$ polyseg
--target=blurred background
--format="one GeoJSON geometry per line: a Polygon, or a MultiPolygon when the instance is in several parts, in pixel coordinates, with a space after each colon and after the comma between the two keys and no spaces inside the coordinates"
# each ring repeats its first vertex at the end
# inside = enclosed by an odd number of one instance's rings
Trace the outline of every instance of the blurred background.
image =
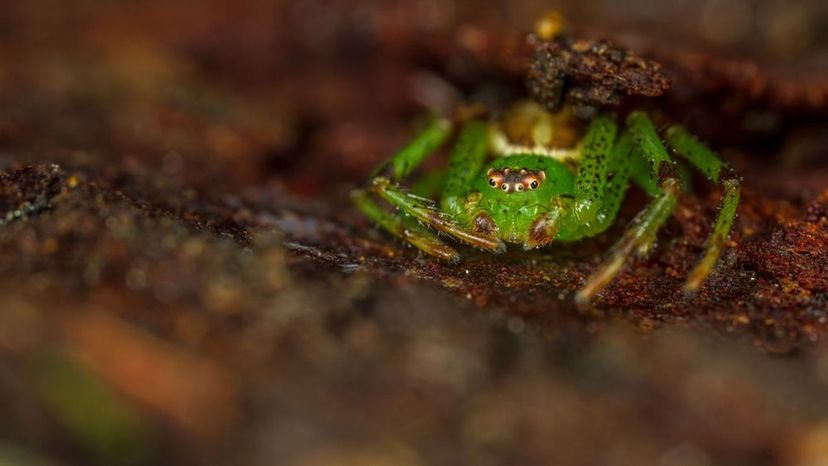
{"type": "MultiPolygon", "coordinates": [[[[503,465],[828,465],[828,323],[828,3],[821,0],[411,1],[28,0],[0,3],[0,465],[503,465]],[[503,103],[522,95],[523,74],[529,59],[525,38],[539,15],[554,8],[564,13],[572,35],[609,39],[663,63],[675,86],[668,95],[638,103],[686,125],[721,151],[745,177],[745,199],[724,268],[695,302],[674,294],[698,254],[718,200],[715,188],[684,199],[654,258],[637,265],[601,298],[602,315],[583,315],[572,309],[570,297],[620,230],[579,247],[494,259],[467,250],[470,260],[456,267],[433,263],[376,231],[348,205],[348,192],[411,135],[422,115],[474,99],[503,103]]],[[[645,198],[631,196],[621,220],[634,216],[645,198]]]]}

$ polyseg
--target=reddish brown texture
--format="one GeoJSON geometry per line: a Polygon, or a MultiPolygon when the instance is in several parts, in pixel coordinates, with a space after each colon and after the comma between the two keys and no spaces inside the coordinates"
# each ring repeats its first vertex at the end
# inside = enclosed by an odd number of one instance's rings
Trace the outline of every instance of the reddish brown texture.
{"type": "MultiPolygon", "coordinates": [[[[700,254],[715,211],[688,200],[680,208],[651,259],[636,261],[596,300],[595,309],[645,325],[675,322],[711,324],[722,332],[738,331],[775,350],[787,350],[821,337],[825,331],[826,268],[828,263],[825,193],[801,209],[766,200],[749,191],[744,195],[740,215],[720,264],[698,296],[676,298],[684,278],[700,254]]],[[[573,246],[554,245],[542,251],[514,252],[501,256],[463,249],[464,260],[459,265],[448,265],[406,249],[383,235],[360,233],[368,224],[360,218],[356,223],[363,226],[356,232],[345,221],[326,219],[322,213],[294,207],[292,202],[263,204],[259,194],[242,202],[241,216],[221,217],[222,212],[231,212],[226,205],[204,202],[173,208],[162,203],[136,200],[118,190],[84,183],[74,189],[89,193],[77,199],[101,199],[135,209],[134,215],[167,218],[199,231],[234,238],[244,245],[262,229],[275,227],[287,234],[288,248],[301,255],[349,269],[364,269],[392,277],[400,272],[434,282],[484,307],[494,306],[539,323],[541,327],[555,328],[563,321],[581,320],[570,297],[578,289],[634,212],[637,203],[629,203],[618,225],[602,237],[573,246]]],[[[31,195],[42,200],[43,210],[68,195],[67,177],[56,167],[31,167],[4,174],[5,186],[25,185],[31,195]]],[[[715,204],[717,195],[713,192],[708,198],[715,204]]],[[[348,204],[340,204],[341,209],[350,210],[348,204]]]]}
{"type": "MultiPolygon", "coordinates": [[[[31,166],[22,168],[9,173],[0,173],[0,224],[22,219],[48,209],[52,201],[61,191],[62,185],[65,181],[62,171],[55,165],[50,166],[31,166]]],[[[78,180],[73,180],[74,184],[78,180]]]]}
{"type": "MultiPolygon", "coordinates": [[[[0,414],[0,463],[336,465],[667,464],[804,465],[823,458],[828,439],[828,359],[826,351],[828,218],[826,113],[817,91],[828,75],[764,57],[755,67],[714,47],[689,56],[679,39],[660,40],[652,28],[620,28],[601,1],[568,5],[592,28],[587,34],[572,20],[570,34],[596,42],[607,38],[661,64],[675,86],[660,98],[635,97],[621,106],[643,106],[663,121],[684,123],[722,153],[742,177],[745,190],[733,234],[718,266],[697,297],[683,297],[680,287],[702,251],[721,194],[698,178],[663,231],[650,258],[634,262],[595,300],[592,312],[577,311],[571,297],[648,199],[635,191],[625,200],[618,223],[602,236],[573,245],[553,244],[540,251],[495,255],[460,247],[463,260],[454,266],[430,259],[375,228],[351,206],[347,193],[411,136],[426,104],[450,110],[459,102],[484,102],[496,108],[526,95],[522,82],[532,54],[524,33],[546,3],[520,2],[190,1],[82,2],[70,7],[52,0],[0,4],[0,414]],[[87,422],[105,423],[103,440],[89,435],[66,408],[79,405],[87,422]],[[130,416],[108,425],[101,390],[130,416]]],[[[668,31],[696,27],[689,19],[667,25],[668,31]]],[[[818,37],[807,51],[818,62],[818,37]]],[[[805,2],[817,18],[822,2],[805,2]]],[[[622,14],[645,14],[629,4],[622,14]]],[[[701,10],[724,2],[698,2],[701,10]]],[[[440,168],[442,153],[427,168],[440,168]]]]}

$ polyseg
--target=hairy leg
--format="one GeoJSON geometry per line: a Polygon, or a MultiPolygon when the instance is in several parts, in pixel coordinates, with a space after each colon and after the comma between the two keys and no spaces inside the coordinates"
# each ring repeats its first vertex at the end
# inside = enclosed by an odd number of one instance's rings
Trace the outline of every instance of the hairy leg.
{"type": "Polygon", "coordinates": [[[612,249],[610,255],[588,279],[585,285],[576,293],[575,300],[581,306],[588,304],[592,297],[615,278],[623,265],[630,257],[636,254],[640,256],[646,255],[652,248],[658,231],[672,212],[676,204],[681,187],[679,179],[674,175],[671,160],[660,140],[651,121],[644,113],[634,112],[627,119],[628,130],[633,142],[633,149],[637,154],[627,159],[627,164],[631,171],[644,170],[651,183],[658,186],[658,195],[633,221],[623,236],[612,249]],[[639,156],[646,162],[643,167],[636,167],[634,160],[635,156],[639,156]]]}
{"type": "Polygon", "coordinates": [[[611,153],[607,181],[601,199],[601,206],[597,213],[595,220],[585,232],[585,236],[593,236],[605,230],[614,223],[622,201],[629,186],[629,180],[634,166],[630,163],[633,153],[633,142],[632,137],[626,130],[618,139],[611,153]]]}
{"type": "Polygon", "coordinates": [[[351,194],[354,203],[360,211],[386,231],[427,253],[438,258],[452,262],[459,260],[459,254],[452,248],[441,241],[436,235],[425,228],[418,225],[406,225],[402,218],[398,215],[390,213],[376,203],[369,193],[363,190],[354,190],[351,194]]]}
{"type": "Polygon", "coordinates": [[[441,208],[446,212],[456,216],[462,216],[466,214],[463,204],[476,176],[480,175],[487,152],[488,124],[481,121],[469,121],[459,135],[451,155],[441,196],[441,208]]]}
{"type": "MultiPolygon", "coordinates": [[[[456,216],[459,212],[443,213],[431,200],[414,195],[401,189],[397,184],[400,179],[408,174],[443,142],[448,137],[447,120],[435,120],[408,145],[380,167],[371,181],[367,189],[400,210],[399,215],[405,215],[465,243],[494,252],[502,252],[506,246],[497,238],[474,231],[457,221],[456,216]]],[[[453,159],[468,153],[473,152],[481,164],[486,149],[485,124],[473,120],[464,126],[458,138],[458,144],[453,154],[453,159]]],[[[359,190],[354,196],[358,207],[368,216],[374,219],[382,227],[391,233],[400,236],[400,225],[405,225],[401,217],[393,222],[378,213],[379,206],[366,201],[359,190]]],[[[423,241],[425,229],[420,231],[410,228],[403,230],[417,234],[413,237],[404,236],[405,239],[425,252],[441,258],[446,258],[446,251],[434,245],[433,241],[423,241]]],[[[456,180],[446,180],[455,185],[456,180]]],[[[453,253],[449,259],[453,259],[457,253],[453,253]]]]}
{"type": "MultiPolygon", "coordinates": [[[[677,187],[681,190],[680,179],[677,174],[675,166],[649,117],[644,112],[632,112],[627,118],[627,123],[634,142],[633,160],[643,161],[642,165],[634,165],[631,176],[647,180],[645,185],[649,193],[658,199],[665,191],[665,182],[669,179],[674,180],[677,187]]],[[[655,242],[657,233],[660,227],[672,212],[672,208],[663,217],[657,226],[649,230],[636,251],[639,257],[644,257],[650,252],[655,242]]],[[[676,202],[677,192],[672,203],[674,208],[676,202]]]]}
{"type": "Polygon", "coordinates": [[[505,251],[505,245],[499,238],[486,234],[476,232],[459,223],[449,215],[439,210],[433,202],[427,199],[419,197],[403,191],[398,186],[392,186],[388,180],[382,177],[378,177],[373,179],[372,190],[384,199],[401,210],[402,214],[409,215],[422,223],[465,243],[476,247],[498,253],[505,251]]]}
{"type": "Polygon", "coordinates": [[[701,172],[711,181],[721,185],[723,192],[722,200],[713,230],[707,240],[702,258],[688,276],[685,286],[685,292],[695,292],[701,286],[714,267],[719,257],[731,230],[734,220],[740,196],[740,181],[733,171],[713,152],[679,126],[673,126],[667,130],[666,135],[668,141],[675,151],[701,172]]]}
{"type": "Polygon", "coordinates": [[[552,200],[558,203],[534,221],[524,247],[528,249],[541,246],[549,243],[558,237],[566,241],[576,240],[590,235],[591,231],[600,227],[605,211],[605,203],[612,204],[612,199],[606,199],[607,190],[616,191],[621,182],[615,179],[615,172],[618,168],[615,162],[616,155],[614,146],[618,127],[610,115],[601,115],[592,121],[580,146],[580,162],[575,180],[574,199],[563,198],[552,200]]]}
{"type": "Polygon", "coordinates": [[[672,172],[673,161],[668,154],[650,118],[644,112],[632,112],[626,119],[627,127],[634,140],[636,146],[647,163],[651,178],[656,178],[663,175],[661,170],[666,170],[672,172]]]}
{"type": "Polygon", "coordinates": [[[594,295],[612,281],[618,273],[625,261],[644,245],[655,234],[672,211],[675,206],[680,187],[679,182],[674,178],[667,178],[661,185],[662,193],[644,210],[634,219],[622,238],[612,249],[610,255],[589,278],[584,286],[577,293],[575,299],[579,305],[586,305],[594,295]]]}
{"type": "MultiPolygon", "coordinates": [[[[431,255],[450,261],[458,260],[459,256],[456,251],[439,240],[436,235],[417,225],[407,224],[399,214],[389,212],[380,206],[368,190],[364,189],[356,189],[351,194],[352,200],[357,208],[370,219],[389,233],[402,239],[431,255]]],[[[451,123],[447,120],[440,118],[434,118],[426,126],[412,141],[401,150],[382,164],[376,169],[374,178],[391,179],[398,181],[408,174],[426,157],[437,149],[451,134],[451,123]]]]}
{"type": "Polygon", "coordinates": [[[610,167],[611,155],[617,132],[617,127],[611,116],[603,115],[594,119],[591,123],[583,141],[581,159],[578,169],[575,188],[575,202],[572,214],[579,223],[584,224],[594,221],[601,206],[610,167]]]}

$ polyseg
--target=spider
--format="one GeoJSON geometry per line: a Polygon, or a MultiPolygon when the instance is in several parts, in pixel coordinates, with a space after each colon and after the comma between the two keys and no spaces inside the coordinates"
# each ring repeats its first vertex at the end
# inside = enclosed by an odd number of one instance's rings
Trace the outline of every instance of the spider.
{"type": "Polygon", "coordinates": [[[720,208],[700,261],[688,275],[683,289],[690,293],[697,291],[714,268],[732,227],[740,195],[740,182],[734,171],[713,152],[680,125],[670,126],[660,134],[645,111],[632,111],[621,121],[614,113],[599,113],[581,128],[570,107],[552,113],[532,101],[518,103],[499,118],[432,118],[422,131],[400,151],[381,164],[367,184],[351,194],[358,209],[381,228],[434,257],[454,263],[461,259],[457,251],[434,233],[439,232],[457,241],[497,254],[506,251],[506,243],[519,244],[526,250],[541,248],[554,242],[573,243],[602,233],[615,222],[620,205],[630,185],[637,186],[652,197],[650,202],[632,221],[609,254],[575,294],[576,304],[585,305],[618,274],[623,265],[634,256],[645,257],[653,248],[657,234],[675,208],[682,185],[670,151],[723,189],[720,208]],[[439,204],[401,188],[400,183],[427,157],[439,149],[453,134],[456,138],[446,173],[439,204]],[[378,204],[380,198],[398,210],[392,213],[378,204]]]}

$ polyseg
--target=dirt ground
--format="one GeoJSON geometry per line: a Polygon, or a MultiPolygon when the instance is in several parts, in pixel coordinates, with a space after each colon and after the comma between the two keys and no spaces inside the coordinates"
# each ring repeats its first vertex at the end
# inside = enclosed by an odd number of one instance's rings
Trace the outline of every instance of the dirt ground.
{"type": "Polygon", "coordinates": [[[439,1],[81,1],[35,0],[0,4],[0,465],[536,465],[828,465],[828,140],[828,6],[819,0],[792,2],[766,0],[645,2],[439,1]],[[660,64],[672,86],[658,97],[622,96],[621,109],[644,108],[664,121],[681,122],[722,154],[742,176],[744,189],[733,234],[714,274],[695,298],[679,292],[710,231],[720,193],[698,179],[662,232],[653,256],[630,265],[595,301],[592,313],[576,310],[572,297],[646,200],[640,192],[627,196],[617,226],[585,242],[496,256],[461,248],[464,260],[455,266],[434,261],[377,230],[351,207],[347,194],[408,139],[427,109],[445,111],[472,100],[497,108],[526,95],[524,81],[534,51],[525,38],[536,17],[553,6],[564,12],[570,36],[606,40],[660,64]]]}

